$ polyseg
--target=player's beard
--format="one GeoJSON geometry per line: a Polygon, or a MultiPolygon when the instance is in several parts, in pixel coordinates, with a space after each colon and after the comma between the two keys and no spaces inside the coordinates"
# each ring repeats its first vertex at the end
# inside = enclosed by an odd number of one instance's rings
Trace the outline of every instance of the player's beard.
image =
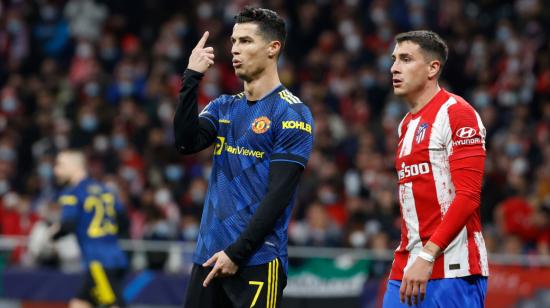
{"type": "Polygon", "coordinates": [[[69,185],[70,183],[70,182],[69,178],[63,178],[58,176],[57,178],[56,176],[56,184],[60,187],[64,187],[69,185]]]}

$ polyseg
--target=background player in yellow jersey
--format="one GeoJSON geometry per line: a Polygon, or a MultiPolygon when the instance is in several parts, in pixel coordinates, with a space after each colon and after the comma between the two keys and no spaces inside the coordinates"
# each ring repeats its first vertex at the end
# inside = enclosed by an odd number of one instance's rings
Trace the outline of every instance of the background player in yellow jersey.
{"type": "Polygon", "coordinates": [[[119,307],[124,306],[120,290],[120,284],[127,266],[127,260],[125,255],[121,250],[117,242],[119,232],[126,224],[124,211],[116,195],[104,184],[88,176],[86,160],[84,154],[78,151],[67,150],[60,152],[57,156],[54,172],[59,183],[65,186],[59,196],[58,201],[62,206],[61,224],[52,226],[53,239],[57,239],[69,233],[74,233],[78,240],[85,269],[85,279],[79,292],[70,303],[69,308],[85,308],[94,306],[111,307],[119,307]]]}

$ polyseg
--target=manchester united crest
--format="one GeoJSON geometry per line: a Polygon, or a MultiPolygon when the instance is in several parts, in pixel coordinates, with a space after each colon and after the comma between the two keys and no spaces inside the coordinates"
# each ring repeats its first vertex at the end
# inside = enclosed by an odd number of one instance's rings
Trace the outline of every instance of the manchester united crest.
{"type": "Polygon", "coordinates": [[[264,133],[270,128],[271,122],[266,116],[261,116],[263,117],[256,118],[252,124],[251,127],[253,132],[257,134],[261,134],[264,133]]]}

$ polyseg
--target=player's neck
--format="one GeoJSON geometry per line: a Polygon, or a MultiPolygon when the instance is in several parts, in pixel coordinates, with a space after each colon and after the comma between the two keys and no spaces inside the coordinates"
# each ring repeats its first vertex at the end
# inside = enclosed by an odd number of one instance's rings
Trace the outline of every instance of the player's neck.
{"type": "Polygon", "coordinates": [[[74,186],[78,184],[87,177],[87,174],[84,172],[77,172],[71,177],[70,184],[74,186]]]}
{"type": "Polygon", "coordinates": [[[244,90],[247,100],[252,101],[256,101],[262,98],[266,95],[281,83],[278,74],[276,64],[267,68],[258,78],[244,82],[244,90]]]}
{"type": "Polygon", "coordinates": [[[430,83],[426,84],[426,86],[416,93],[406,98],[406,100],[410,108],[410,113],[414,114],[420,111],[425,105],[429,103],[432,99],[440,90],[438,83],[430,83]]]}

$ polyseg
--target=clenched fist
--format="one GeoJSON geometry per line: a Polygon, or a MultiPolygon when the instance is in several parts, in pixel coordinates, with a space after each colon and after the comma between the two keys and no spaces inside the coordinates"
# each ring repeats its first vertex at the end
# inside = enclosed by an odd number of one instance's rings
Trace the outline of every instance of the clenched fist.
{"type": "Polygon", "coordinates": [[[204,73],[208,70],[208,68],[214,64],[214,51],[213,47],[204,47],[209,35],[209,31],[206,31],[201,38],[193,50],[190,56],[188,66],[187,68],[193,70],[197,72],[204,73]]]}

